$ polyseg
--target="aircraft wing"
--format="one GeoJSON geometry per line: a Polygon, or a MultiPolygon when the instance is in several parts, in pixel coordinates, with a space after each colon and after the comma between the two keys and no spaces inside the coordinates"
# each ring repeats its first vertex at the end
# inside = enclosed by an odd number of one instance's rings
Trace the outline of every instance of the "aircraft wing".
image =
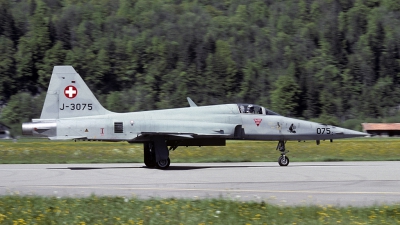
{"type": "Polygon", "coordinates": [[[127,142],[130,143],[145,143],[152,140],[156,136],[163,136],[167,146],[172,146],[169,148],[175,150],[179,146],[226,146],[226,140],[230,134],[206,134],[184,133],[178,133],[156,132],[142,132],[135,138],[127,142]]]}
{"type": "Polygon", "coordinates": [[[168,139],[181,139],[208,138],[227,138],[232,135],[228,134],[223,134],[219,133],[213,134],[190,133],[179,133],[159,132],[142,132],[133,140],[147,139],[151,136],[166,136],[170,138],[168,139]]]}

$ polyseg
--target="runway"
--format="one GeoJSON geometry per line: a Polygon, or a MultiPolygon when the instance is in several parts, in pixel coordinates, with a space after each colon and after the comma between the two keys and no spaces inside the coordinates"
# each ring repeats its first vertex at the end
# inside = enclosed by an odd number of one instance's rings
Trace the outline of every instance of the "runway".
{"type": "Polygon", "coordinates": [[[368,206],[376,204],[400,204],[400,162],[293,162],[287,167],[281,167],[274,163],[267,162],[247,163],[172,163],[169,170],[148,169],[142,163],[126,164],[42,164],[0,165],[0,194],[38,195],[64,197],[81,197],[95,195],[119,196],[145,198],[185,198],[192,199],[215,198],[223,198],[241,201],[264,201],[269,203],[287,206],[296,205],[308,205],[312,204],[321,205],[346,206],[368,206]]]}

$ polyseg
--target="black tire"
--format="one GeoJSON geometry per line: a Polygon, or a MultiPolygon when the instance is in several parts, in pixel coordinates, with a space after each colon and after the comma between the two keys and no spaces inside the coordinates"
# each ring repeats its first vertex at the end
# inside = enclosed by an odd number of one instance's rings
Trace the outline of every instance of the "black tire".
{"type": "Polygon", "coordinates": [[[170,165],[170,158],[165,159],[167,160],[161,160],[157,162],[157,168],[160,169],[167,169],[170,165]]]}
{"type": "Polygon", "coordinates": [[[283,156],[283,155],[279,157],[278,162],[280,166],[288,166],[289,164],[289,158],[287,156],[283,156]]]}
{"type": "Polygon", "coordinates": [[[150,147],[151,143],[144,143],[144,163],[147,167],[151,168],[155,167],[157,163],[156,164],[155,155],[155,151],[150,147]]]}
{"type": "Polygon", "coordinates": [[[151,160],[145,160],[144,163],[146,166],[146,167],[153,168],[156,166],[156,162],[151,160]]]}

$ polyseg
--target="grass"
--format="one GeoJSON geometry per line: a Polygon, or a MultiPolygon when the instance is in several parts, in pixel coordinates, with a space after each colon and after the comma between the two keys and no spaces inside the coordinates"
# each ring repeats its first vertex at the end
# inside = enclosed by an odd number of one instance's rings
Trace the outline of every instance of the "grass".
{"type": "MultiPolygon", "coordinates": [[[[124,142],[78,142],[68,141],[58,142],[41,139],[21,139],[16,142],[4,140],[0,142],[0,164],[13,163],[122,163],[143,162],[143,148],[142,144],[131,144],[124,142]]],[[[333,144],[328,141],[322,142],[318,147],[314,141],[304,142],[288,142],[286,148],[290,151],[289,155],[291,162],[302,161],[393,161],[400,160],[400,139],[394,138],[360,138],[354,139],[334,140],[333,144]]],[[[176,150],[170,153],[171,162],[253,162],[276,161],[279,156],[279,152],[275,150],[277,142],[249,141],[228,141],[226,147],[180,147],[176,150]]]]}
{"type": "Polygon", "coordinates": [[[365,208],[321,206],[307,206],[285,207],[272,205],[264,203],[242,202],[219,199],[194,200],[162,199],[141,200],[133,198],[111,197],[101,197],[93,196],[85,198],[66,198],[23,196],[1,196],[0,201],[0,224],[124,224],[194,224],[198,225],[219,224],[400,224],[400,205],[363,207],[365,208]]]}

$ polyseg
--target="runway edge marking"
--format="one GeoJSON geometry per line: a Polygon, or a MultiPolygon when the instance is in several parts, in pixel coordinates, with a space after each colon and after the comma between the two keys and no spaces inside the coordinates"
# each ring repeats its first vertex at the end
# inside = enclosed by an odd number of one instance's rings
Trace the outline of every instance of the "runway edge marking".
{"type": "Polygon", "coordinates": [[[265,193],[293,193],[316,194],[361,194],[359,195],[368,194],[394,195],[400,195],[400,192],[372,192],[374,191],[368,192],[346,192],[324,191],[309,191],[305,190],[301,191],[287,190],[249,190],[243,189],[245,190],[235,189],[212,189],[190,188],[153,188],[149,187],[149,188],[117,187],[109,187],[87,186],[73,186],[75,187],[67,186],[26,186],[24,187],[47,188],[55,188],[78,189],[100,189],[123,190],[142,190],[165,191],[198,191],[221,192],[234,192],[265,193]]]}

